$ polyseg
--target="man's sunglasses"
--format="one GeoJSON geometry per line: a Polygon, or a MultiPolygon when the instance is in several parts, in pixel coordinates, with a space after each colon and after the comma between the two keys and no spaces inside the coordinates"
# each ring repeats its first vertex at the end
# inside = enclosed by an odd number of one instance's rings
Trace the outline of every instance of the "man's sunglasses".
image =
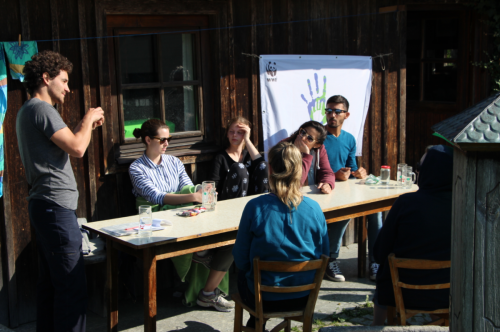
{"type": "Polygon", "coordinates": [[[150,138],[155,139],[157,139],[158,140],[160,144],[164,144],[166,142],[170,142],[170,141],[172,138],[172,136],[168,137],[169,138],[164,137],[160,138],[161,137],[150,136],[150,138]]]}
{"type": "Polygon", "coordinates": [[[299,129],[299,133],[301,137],[305,137],[309,143],[313,143],[315,140],[314,138],[305,131],[305,129],[301,128],[299,129]]]}
{"type": "Polygon", "coordinates": [[[346,113],[347,111],[339,109],[335,109],[327,108],[325,110],[326,113],[330,113],[335,112],[337,114],[346,113]]]}

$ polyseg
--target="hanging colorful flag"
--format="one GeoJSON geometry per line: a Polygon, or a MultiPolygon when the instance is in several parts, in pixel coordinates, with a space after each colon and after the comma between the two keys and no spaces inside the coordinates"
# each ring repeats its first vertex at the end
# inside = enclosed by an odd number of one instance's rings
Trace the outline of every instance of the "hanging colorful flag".
{"type": "Polygon", "coordinates": [[[38,53],[37,44],[35,41],[27,41],[19,43],[20,42],[4,42],[4,47],[5,53],[7,57],[12,78],[19,80],[22,82],[24,81],[24,76],[23,72],[24,66],[27,61],[30,61],[32,56],[38,53]]]}
{"type": "Polygon", "coordinates": [[[4,150],[3,127],[3,122],[5,117],[7,106],[7,70],[3,48],[3,46],[0,42],[0,198],[3,194],[3,184],[4,162],[4,150]]]}

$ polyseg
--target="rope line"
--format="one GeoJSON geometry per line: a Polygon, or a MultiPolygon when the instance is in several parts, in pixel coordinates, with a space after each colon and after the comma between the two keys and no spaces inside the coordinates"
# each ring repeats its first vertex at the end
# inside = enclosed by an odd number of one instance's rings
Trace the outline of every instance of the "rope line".
{"type": "Polygon", "coordinates": [[[126,37],[145,36],[154,35],[171,34],[186,33],[204,31],[210,31],[223,30],[266,26],[286,24],[295,23],[302,23],[328,20],[346,18],[350,18],[368,16],[392,13],[398,10],[391,11],[382,13],[370,13],[331,17],[302,20],[287,21],[268,23],[253,24],[236,26],[228,27],[221,27],[198,29],[184,30],[164,32],[149,33],[139,34],[121,35],[111,36],[100,36],[80,38],[47,39],[45,40],[32,40],[38,43],[45,42],[66,41],[89,40],[126,37]]]}

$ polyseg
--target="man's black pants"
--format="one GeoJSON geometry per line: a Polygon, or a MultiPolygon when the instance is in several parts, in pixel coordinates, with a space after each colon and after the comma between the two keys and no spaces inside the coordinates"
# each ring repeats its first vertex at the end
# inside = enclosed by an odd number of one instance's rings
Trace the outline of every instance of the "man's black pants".
{"type": "Polygon", "coordinates": [[[48,331],[86,331],[86,318],[87,296],[85,272],[82,250],[82,236],[78,225],[75,211],[64,208],[52,202],[35,199],[29,201],[29,213],[31,225],[35,229],[39,260],[39,274],[37,288],[37,332],[48,331]]]}

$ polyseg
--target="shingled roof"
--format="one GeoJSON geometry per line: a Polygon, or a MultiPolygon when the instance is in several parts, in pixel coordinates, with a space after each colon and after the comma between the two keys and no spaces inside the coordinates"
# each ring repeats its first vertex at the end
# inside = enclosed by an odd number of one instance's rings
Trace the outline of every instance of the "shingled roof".
{"type": "Polygon", "coordinates": [[[469,145],[471,142],[475,145],[483,143],[500,143],[500,93],[487,98],[475,105],[458,114],[443,121],[433,126],[432,129],[437,133],[441,135],[453,143],[459,146],[463,144],[469,145]]]}

